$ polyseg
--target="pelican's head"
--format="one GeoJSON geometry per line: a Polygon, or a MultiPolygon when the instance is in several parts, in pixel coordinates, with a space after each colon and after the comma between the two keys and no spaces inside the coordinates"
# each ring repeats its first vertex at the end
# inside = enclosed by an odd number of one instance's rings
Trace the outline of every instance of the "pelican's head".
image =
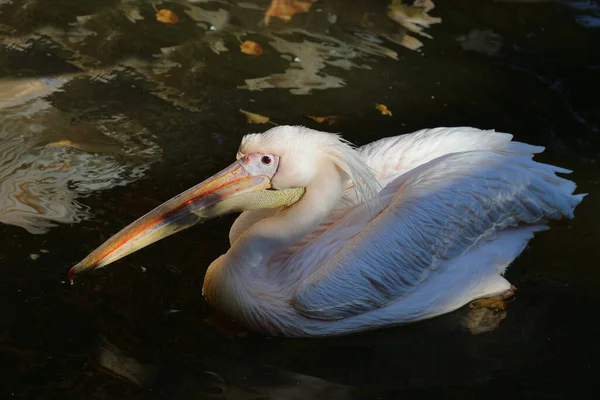
{"type": "Polygon", "coordinates": [[[250,134],[243,138],[237,155],[237,159],[233,164],[206,180],[169,200],[140,218],[113,236],[70,270],[69,277],[71,281],[83,272],[100,268],[161,239],[203,221],[230,213],[263,208],[272,208],[291,205],[301,198],[306,188],[319,172],[324,163],[333,163],[341,173],[356,184],[367,197],[377,191],[372,175],[357,153],[337,135],[321,132],[298,126],[279,126],[261,134],[250,134]]]}

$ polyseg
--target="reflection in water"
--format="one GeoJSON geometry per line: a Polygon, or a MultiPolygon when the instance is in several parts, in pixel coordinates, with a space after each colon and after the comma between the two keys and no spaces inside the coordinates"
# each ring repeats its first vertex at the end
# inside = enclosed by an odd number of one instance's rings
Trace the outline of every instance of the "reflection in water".
{"type": "Polygon", "coordinates": [[[66,83],[79,74],[64,74],[66,75],[55,77],[42,77],[35,79],[0,79],[0,110],[24,104],[33,99],[46,96],[60,89],[66,83]]]}
{"type": "Polygon", "coordinates": [[[502,45],[502,37],[491,30],[480,30],[474,29],[465,36],[458,37],[457,40],[465,51],[472,51],[491,56],[497,56],[500,54],[502,45]]]}
{"type": "MultiPolygon", "coordinates": [[[[75,15],[67,27],[44,25],[29,35],[4,38],[3,43],[10,48],[24,50],[41,41],[70,54],[69,61],[85,72],[97,67],[99,61],[111,71],[123,71],[123,67],[131,68],[156,85],[155,94],[167,101],[193,111],[199,111],[202,107],[193,90],[196,77],[202,72],[204,65],[200,60],[206,57],[206,49],[219,55],[239,48],[236,42],[244,35],[253,34],[263,36],[271,47],[263,66],[273,65],[268,76],[254,78],[251,71],[244,73],[245,84],[238,88],[253,90],[272,88],[289,89],[292,94],[307,94],[313,91],[345,87],[343,72],[353,68],[371,69],[372,60],[368,58],[373,55],[398,59],[398,53],[387,46],[389,42],[415,50],[424,44],[408,33],[415,33],[431,39],[423,30],[442,21],[427,14],[435,6],[431,0],[418,0],[411,4],[404,0],[392,0],[387,7],[381,3],[381,13],[372,13],[366,5],[364,11],[347,7],[346,1],[334,0],[316,3],[312,0],[281,0],[246,2],[237,5],[222,1],[178,2],[177,7],[171,7],[179,13],[180,22],[176,25],[165,27],[148,16],[155,14],[150,0],[122,0],[114,7],[102,7],[84,15],[75,15]],[[168,36],[157,37],[155,41],[140,42],[148,33],[149,27],[155,27],[158,34],[162,29],[168,36]],[[272,60],[273,50],[278,53],[287,65],[284,72],[280,71],[281,60],[272,60]]],[[[13,20],[23,19],[27,13],[34,13],[38,3],[32,3],[28,11],[13,9],[13,20]]]]}
{"type": "Polygon", "coordinates": [[[575,22],[585,27],[594,28],[600,27],[600,6],[597,1],[593,0],[496,0],[497,2],[504,3],[502,2],[511,3],[557,3],[582,12],[586,12],[586,14],[579,14],[575,16],[575,22]]]}
{"type": "Polygon", "coordinates": [[[52,78],[11,80],[5,79],[0,81],[0,182],[0,222],[20,226],[35,234],[44,233],[57,222],[68,223],[77,222],[89,216],[89,210],[77,200],[95,191],[127,184],[141,177],[153,161],[160,157],[160,148],[154,143],[146,130],[138,124],[117,114],[108,119],[72,122],[73,116],[58,110],[49,102],[41,98],[57,90],[75,75],[52,78]]]}
{"type": "Polygon", "coordinates": [[[480,308],[478,309],[471,309],[462,320],[462,325],[474,335],[493,331],[498,328],[500,324],[506,317],[508,313],[506,310],[496,311],[486,308],[480,308]]]}
{"type": "Polygon", "coordinates": [[[424,32],[423,33],[424,28],[428,28],[433,24],[441,23],[441,18],[432,17],[428,14],[435,6],[432,0],[415,0],[413,4],[409,6],[407,0],[392,0],[388,10],[388,16],[410,31],[418,34],[424,37],[432,38],[432,36],[424,32]]]}
{"type": "Polygon", "coordinates": [[[585,0],[581,1],[562,2],[567,6],[578,10],[584,12],[588,13],[577,15],[575,19],[577,23],[585,27],[597,28],[600,27],[600,5],[596,1],[590,0],[585,0]]]}
{"type": "Polygon", "coordinates": [[[200,398],[215,399],[284,399],[288,400],[321,399],[345,399],[355,390],[349,386],[332,382],[281,368],[252,364],[241,363],[234,369],[223,366],[221,361],[211,362],[204,362],[191,357],[186,360],[179,360],[174,364],[170,361],[154,364],[139,361],[103,337],[92,354],[92,362],[98,369],[111,375],[133,383],[154,393],[157,398],[180,399],[200,398]],[[207,368],[207,364],[213,365],[207,368]]]}
{"type": "Polygon", "coordinates": [[[99,344],[97,345],[93,355],[93,359],[100,369],[118,377],[125,379],[138,385],[144,387],[148,387],[153,383],[158,369],[155,365],[143,363],[129,356],[105,338],[101,338],[99,344]]]}
{"type": "Polygon", "coordinates": [[[316,88],[321,90],[344,87],[344,80],[321,71],[328,65],[346,69],[357,66],[349,60],[357,56],[352,47],[342,42],[331,43],[331,39],[327,38],[323,34],[322,39],[327,39],[318,42],[310,41],[316,37],[307,32],[297,32],[303,34],[304,40],[300,43],[287,40],[283,37],[275,36],[269,44],[281,54],[287,54],[286,58],[290,65],[283,74],[274,74],[264,77],[245,80],[246,85],[239,87],[253,91],[271,88],[277,88],[290,89],[291,94],[307,94],[316,88]],[[295,57],[289,56],[291,54],[295,57]]]}

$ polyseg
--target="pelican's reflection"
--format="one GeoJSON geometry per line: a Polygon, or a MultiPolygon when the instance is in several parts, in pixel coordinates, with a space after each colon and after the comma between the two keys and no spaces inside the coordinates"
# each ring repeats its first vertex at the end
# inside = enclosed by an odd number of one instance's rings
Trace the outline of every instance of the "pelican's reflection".
{"type": "Polygon", "coordinates": [[[127,354],[117,346],[104,337],[101,337],[92,355],[92,362],[101,370],[112,375],[126,380],[146,388],[150,387],[154,382],[158,368],[156,365],[141,362],[127,354]]]}
{"type": "Polygon", "coordinates": [[[157,398],[181,399],[198,398],[233,399],[288,399],[345,398],[354,391],[352,387],[280,368],[256,364],[236,364],[235,368],[219,360],[214,361],[191,358],[172,357],[171,359],[157,362],[146,362],[138,360],[104,337],[101,337],[92,354],[92,364],[100,371],[134,384],[147,390],[157,398]]]}

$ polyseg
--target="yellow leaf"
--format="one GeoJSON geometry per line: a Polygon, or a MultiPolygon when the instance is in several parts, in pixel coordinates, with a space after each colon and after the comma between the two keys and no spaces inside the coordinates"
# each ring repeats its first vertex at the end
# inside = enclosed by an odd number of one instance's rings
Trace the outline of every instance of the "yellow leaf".
{"type": "Polygon", "coordinates": [[[45,146],[48,147],[62,147],[71,146],[72,144],[73,143],[69,140],[61,140],[61,141],[50,143],[45,146]]]}
{"type": "Polygon", "coordinates": [[[259,56],[263,53],[263,50],[261,46],[257,43],[256,42],[247,40],[243,42],[240,46],[241,52],[245,54],[259,56]]]}
{"type": "Polygon", "coordinates": [[[265,24],[268,25],[271,17],[277,17],[286,22],[290,20],[295,13],[304,13],[308,12],[311,6],[317,0],[272,0],[268,10],[265,14],[264,19],[265,24]]]}
{"type": "Polygon", "coordinates": [[[242,109],[239,109],[240,112],[244,114],[247,118],[247,122],[251,124],[263,124],[269,122],[270,118],[259,114],[249,112],[242,109]]]}
{"type": "Polygon", "coordinates": [[[385,115],[392,116],[392,112],[388,109],[386,105],[382,104],[376,104],[376,109],[380,111],[382,115],[385,115]]]}
{"type": "Polygon", "coordinates": [[[338,122],[340,118],[336,116],[331,115],[329,116],[320,116],[322,117],[315,116],[311,116],[307,115],[306,117],[310,118],[318,123],[328,123],[328,125],[332,125],[338,122]]]}
{"type": "Polygon", "coordinates": [[[157,21],[168,24],[177,24],[179,21],[177,14],[170,10],[165,9],[161,9],[156,13],[156,17],[157,21]]]}

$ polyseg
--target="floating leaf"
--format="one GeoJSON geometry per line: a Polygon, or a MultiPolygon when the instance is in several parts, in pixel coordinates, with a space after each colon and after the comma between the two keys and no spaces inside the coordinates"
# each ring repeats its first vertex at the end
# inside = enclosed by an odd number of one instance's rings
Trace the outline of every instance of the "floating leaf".
{"type": "Polygon", "coordinates": [[[270,118],[259,114],[249,112],[242,109],[238,110],[247,117],[247,122],[251,124],[263,124],[269,122],[270,118]]]}
{"type": "Polygon", "coordinates": [[[72,142],[69,140],[63,140],[59,141],[47,144],[46,147],[61,147],[72,146],[72,142]]]}
{"type": "Polygon", "coordinates": [[[311,116],[307,115],[306,117],[310,118],[318,123],[328,123],[328,125],[332,125],[338,122],[340,118],[336,116],[331,115],[329,116],[320,116],[322,117],[315,116],[311,116]]]}
{"type": "Polygon", "coordinates": [[[265,14],[264,19],[265,24],[268,25],[271,17],[277,17],[286,22],[290,20],[292,16],[298,13],[304,13],[308,12],[311,6],[317,0],[272,0],[268,10],[265,14]]]}
{"type": "Polygon", "coordinates": [[[170,10],[165,9],[161,9],[156,13],[156,17],[157,21],[168,24],[177,24],[179,21],[177,14],[170,10]]]}
{"type": "Polygon", "coordinates": [[[263,50],[261,46],[257,43],[256,42],[247,40],[243,42],[240,46],[241,52],[245,54],[259,56],[263,53],[263,50]]]}
{"type": "Polygon", "coordinates": [[[388,109],[386,105],[382,104],[377,104],[376,107],[376,109],[380,111],[382,115],[385,115],[392,116],[392,112],[388,109]]]}

